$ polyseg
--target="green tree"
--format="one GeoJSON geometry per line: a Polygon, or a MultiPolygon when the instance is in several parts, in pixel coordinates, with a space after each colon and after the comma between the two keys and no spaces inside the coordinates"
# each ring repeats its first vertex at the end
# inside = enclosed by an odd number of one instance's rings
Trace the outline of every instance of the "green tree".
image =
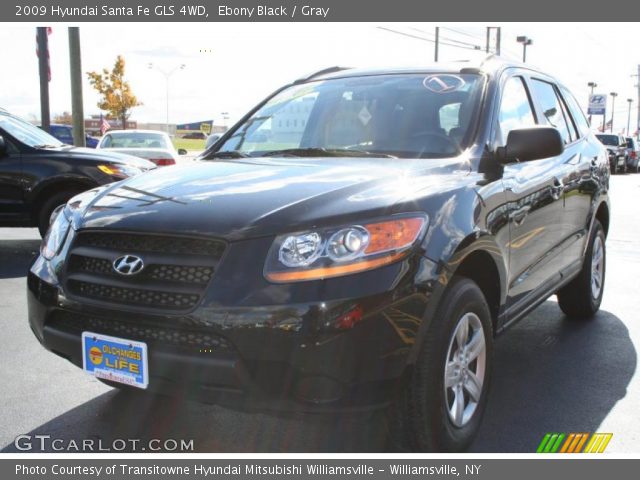
{"type": "Polygon", "coordinates": [[[124,78],[125,72],[125,61],[123,57],[119,55],[116,59],[113,69],[110,71],[105,68],[101,73],[95,72],[87,72],[88,77],[91,84],[94,88],[102,97],[97,106],[102,110],[107,111],[110,116],[121,120],[123,129],[126,129],[126,122],[129,117],[132,108],[142,105],[133,93],[129,84],[124,78]]]}

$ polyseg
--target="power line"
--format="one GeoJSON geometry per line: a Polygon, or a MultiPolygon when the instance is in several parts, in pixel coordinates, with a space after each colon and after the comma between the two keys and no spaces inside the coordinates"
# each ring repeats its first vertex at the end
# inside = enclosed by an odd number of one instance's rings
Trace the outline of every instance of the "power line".
{"type": "Polygon", "coordinates": [[[483,41],[483,36],[481,35],[476,35],[460,30],[455,29],[448,27],[441,27],[442,29],[450,31],[465,36],[478,40],[483,41]]]}
{"type": "MultiPolygon", "coordinates": [[[[376,28],[393,33],[416,39],[433,43],[437,43],[435,40],[404,32],[395,30],[385,27],[378,26],[376,28]]],[[[478,48],[474,48],[447,42],[443,41],[439,41],[440,44],[462,49],[477,51],[480,49],[478,48]]]]}
{"type": "MultiPolygon", "coordinates": [[[[467,46],[472,47],[475,49],[481,49],[480,45],[466,42],[460,40],[454,39],[448,37],[444,37],[440,36],[440,38],[446,40],[444,41],[454,42],[463,45],[467,46]]],[[[428,32],[415,28],[411,28],[411,30],[412,30],[423,33],[427,35],[433,35],[428,32]]],[[[441,27],[439,28],[443,28],[445,27],[441,27]]]]}

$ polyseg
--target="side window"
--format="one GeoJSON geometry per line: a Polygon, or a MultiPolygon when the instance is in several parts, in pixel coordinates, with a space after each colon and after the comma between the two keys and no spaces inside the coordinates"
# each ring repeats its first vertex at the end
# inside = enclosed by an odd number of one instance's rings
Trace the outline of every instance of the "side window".
{"type": "Polygon", "coordinates": [[[532,126],[536,124],[535,118],[524,83],[521,77],[513,77],[508,79],[505,85],[502,96],[498,121],[502,142],[505,143],[509,132],[514,129],[532,126]]]}
{"type": "Polygon", "coordinates": [[[459,123],[459,119],[460,109],[461,103],[450,103],[442,106],[439,110],[439,121],[440,127],[444,129],[448,135],[451,131],[451,130],[460,126],[459,123]]]}
{"type": "Polygon", "coordinates": [[[558,129],[565,144],[571,143],[573,139],[569,129],[569,125],[565,116],[564,110],[556,93],[554,86],[550,83],[545,81],[533,79],[531,82],[533,99],[537,102],[541,109],[544,117],[542,121],[547,124],[558,129]]]}
{"type": "Polygon", "coordinates": [[[585,116],[583,111],[574,97],[566,88],[562,87],[560,89],[563,96],[566,102],[578,129],[582,135],[580,136],[586,136],[590,130],[590,126],[585,116]]]}
{"type": "Polygon", "coordinates": [[[112,136],[110,135],[105,135],[101,142],[101,148],[110,148],[111,146],[112,140],[112,136]]]}

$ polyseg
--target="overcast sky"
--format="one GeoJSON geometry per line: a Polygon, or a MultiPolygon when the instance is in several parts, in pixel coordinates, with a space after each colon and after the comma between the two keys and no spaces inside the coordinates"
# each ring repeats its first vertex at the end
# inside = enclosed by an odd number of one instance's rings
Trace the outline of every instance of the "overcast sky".
{"type": "MultiPolygon", "coordinates": [[[[80,24],[83,72],[112,66],[117,54],[123,55],[127,63],[127,76],[135,93],[144,105],[135,109],[131,118],[143,122],[164,122],[166,117],[165,80],[161,73],[147,67],[150,62],[166,72],[184,63],[187,67],[172,75],[170,81],[170,123],[179,123],[212,119],[222,124],[221,112],[230,112],[231,123],[273,90],[305,73],[333,65],[361,67],[429,64],[433,59],[433,43],[383,30],[390,29],[425,38],[433,38],[435,23],[386,24],[382,23],[276,23],[138,24],[80,24]]],[[[520,58],[523,49],[516,41],[516,35],[527,35],[533,39],[533,45],[528,48],[527,61],[560,78],[586,107],[588,92],[587,82],[594,81],[600,84],[595,93],[617,92],[615,130],[625,129],[627,120],[627,98],[634,98],[631,124],[635,124],[636,100],[635,75],[640,59],[640,50],[636,48],[640,24],[502,23],[502,53],[520,58]]],[[[35,44],[35,25],[0,24],[0,44],[2,48],[3,73],[0,77],[0,106],[26,118],[39,117],[39,93],[35,44]]],[[[50,42],[52,77],[50,89],[52,115],[70,109],[70,93],[67,24],[54,24],[50,42]]],[[[477,23],[440,24],[443,40],[466,48],[441,45],[440,60],[447,61],[482,57],[485,53],[468,49],[477,44],[484,48],[486,24],[477,23]]],[[[97,97],[84,76],[84,106],[86,116],[98,114],[97,97]]]]}

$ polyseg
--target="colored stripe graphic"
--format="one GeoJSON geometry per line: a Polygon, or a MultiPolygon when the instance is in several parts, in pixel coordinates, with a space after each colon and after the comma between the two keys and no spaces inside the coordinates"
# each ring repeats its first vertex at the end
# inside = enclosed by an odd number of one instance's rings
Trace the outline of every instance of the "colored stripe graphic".
{"type": "Polygon", "coordinates": [[[565,437],[565,433],[547,433],[538,447],[537,453],[556,453],[562,441],[565,437]]]}
{"type": "Polygon", "coordinates": [[[613,435],[612,433],[595,433],[592,435],[587,432],[563,434],[563,433],[550,432],[544,436],[536,451],[538,453],[603,453],[605,450],[613,435]]]}
{"type": "Polygon", "coordinates": [[[613,433],[594,433],[584,450],[583,453],[603,453],[612,437],[613,433]]]}

